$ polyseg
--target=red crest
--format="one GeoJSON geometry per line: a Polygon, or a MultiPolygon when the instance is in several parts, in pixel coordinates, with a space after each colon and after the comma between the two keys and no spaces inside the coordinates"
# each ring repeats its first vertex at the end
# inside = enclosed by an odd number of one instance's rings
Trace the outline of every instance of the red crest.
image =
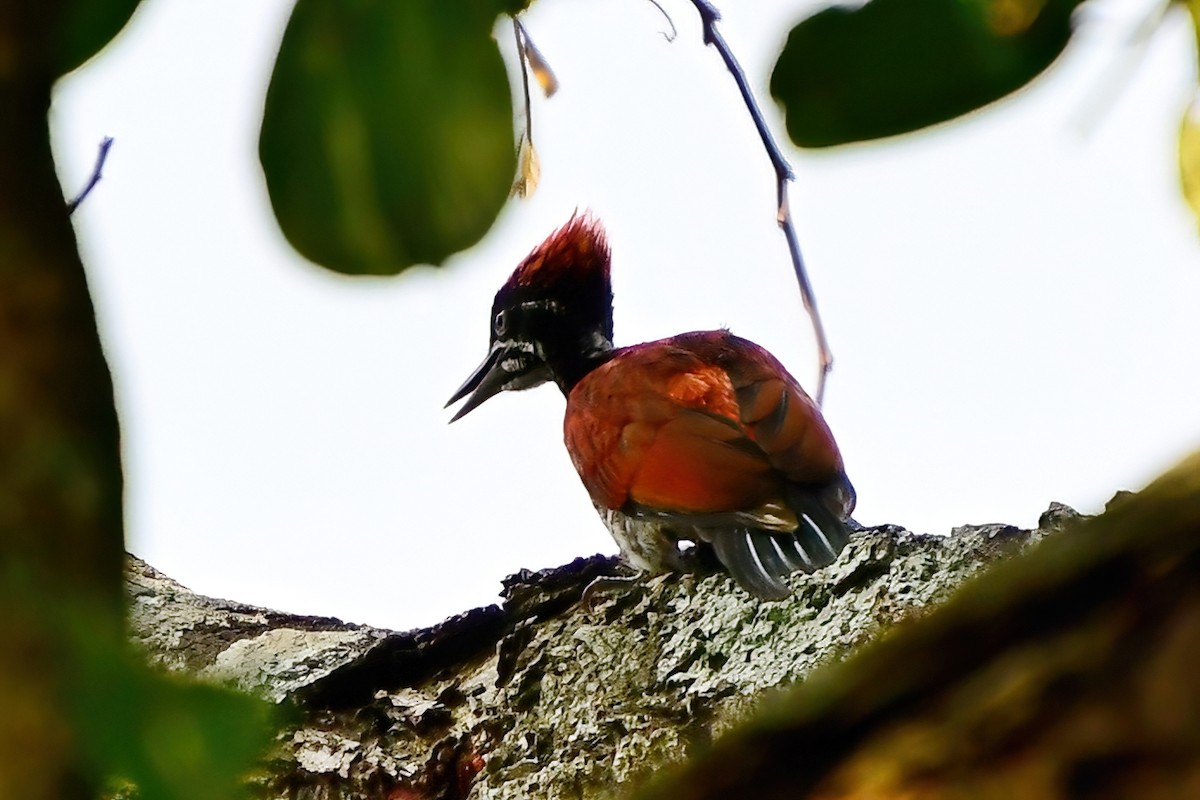
{"type": "Polygon", "coordinates": [[[608,284],[610,271],[610,251],[603,225],[589,212],[577,213],[570,220],[546,239],[523,260],[505,284],[505,288],[536,292],[548,290],[563,283],[589,283],[598,279],[608,284]]]}

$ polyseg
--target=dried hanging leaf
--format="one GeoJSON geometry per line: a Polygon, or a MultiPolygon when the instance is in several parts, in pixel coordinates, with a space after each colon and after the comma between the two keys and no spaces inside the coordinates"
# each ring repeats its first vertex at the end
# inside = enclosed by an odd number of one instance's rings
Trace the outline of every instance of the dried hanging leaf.
{"type": "Polygon", "coordinates": [[[512,188],[511,194],[522,199],[532,196],[536,190],[540,177],[540,165],[535,149],[531,140],[528,136],[522,136],[519,153],[518,176],[512,188]]]}
{"type": "Polygon", "coordinates": [[[544,94],[548,98],[552,97],[559,88],[558,80],[544,57],[530,38],[526,30],[518,23],[521,33],[522,50],[527,63],[544,94]]]}
{"type": "Polygon", "coordinates": [[[552,97],[557,91],[559,87],[559,83],[555,75],[539,52],[527,47],[527,58],[534,75],[546,98],[552,97]]]}

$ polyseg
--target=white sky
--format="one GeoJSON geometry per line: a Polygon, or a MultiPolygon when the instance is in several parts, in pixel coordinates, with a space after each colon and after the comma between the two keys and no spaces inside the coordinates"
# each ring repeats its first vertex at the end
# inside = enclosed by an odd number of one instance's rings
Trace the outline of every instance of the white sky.
{"type": "MultiPolygon", "coordinates": [[[[58,86],[53,113],[56,152],[68,195],[84,183],[102,135],[116,137],[103,180],[75,218],[117,387],[124,432],[130,549],[200,593],[397,628],[430,624],[465,608],[494,601],[503,575],[615,549],[561,447],[562,396],[551,386],[495,399],[451,427],[442,403],[484,356],[491,296],[522,256],[579,207],[590,207],[607,223],[613,250],[618,344],[724,325],[772,349],[807,386],[816,375],[811,337],[773,212],[773,176],[716,51],[703,47],[690,2],[666,2],[680,32],[673,45],[663,39],[666,23],[648,2],[539,2],[526,16],[527,28],[563,82],[557,97],[534,104],[543,183],[533,200],[511,203],[485,241],[439,270],[419,267],[395,279],[347,279],[311,266],[288,249],[271,215],[256,157],[257,126],[273,56],[290,8],[289,0],[147,0],[116,45],[58,86]]],[[[1176,189],[1175,131],[1195,81],[1191,33],[1182,14],[1171,18],[1096,130],[1081,138],[1071,122],[1109,73],[1146,2],[1109,0],[1089,14],[1086,31],[1056,68],[1014,101],[933,132],[883,144],[816,153],[788,152],[796,171],[792,206],[837,361],[825,407],[859,494],[858,520],[944,534],[956,524],[998,521],[1030,527],[1052,499],[1096,512],[1117,489],[1138,487],[1200,444],[1200,241],[1176,189]]],[[[765,84],[788,27],[808,6],[774,0],[725,1],[723,31],[753,79],[782,138],[782,126],[765,84]]],[[[506,56],[512,36],[499,27],[506,56]]]]}

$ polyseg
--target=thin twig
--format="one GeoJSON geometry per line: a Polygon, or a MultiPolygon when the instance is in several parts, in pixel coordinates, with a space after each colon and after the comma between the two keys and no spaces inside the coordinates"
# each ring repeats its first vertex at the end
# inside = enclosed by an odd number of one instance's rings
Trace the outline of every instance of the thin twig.
{"type": "Polygon", "coordinates": [[[525,121],[525,125],[518,144],[518,173],[511,191],[512,196],[527,198],[536,190],[540,177],[540,168],[533,140],[533,124],[529,74],[531,70],[546,98],[550,98],[558,90],[558,81],[547,61],[533,42],[520,20],[513,16],[514,34],[518,57],[521,68],[525,121]]]}
{"type": "Polygon", "coordinates": [[[654,5],[666,20],[670,26],[671,30],[669,34],[664,31],[660,32],[668,42],[674,42],[677,36],[677,29],[671,17],[663,7],[657,0],[647,0],[654,5]]]}
{"type": "Polygon", "coordinates": [[[100,143],[96,161],[90,179],[79,194],[67,204],[68,215],[72,214],[86,198],[102,177],[102,171],[114,138],[105,136],[100,143]]]}
{"type": "Polygon", "coordinates": [[[777,188],[777,221],[785,235],[805,308],[811,320],[817,345],[820,368],[815,396],[818,405],[822,404],[826,379],[833,366],[833,359],[801,253],[797,236],[793,226],[787,196],[787,184],[794,177],[790,167],[772,136],[743,71],[728,45],[715,26],[721,15],[708,0],[690,0],[700,15],[705,43],[715,47],[736,83],[776,174],[777,188]]]}
{"type": "Polygon", "coordinates": [[[527,60],[524,37],[524,29],[519,20],[513,17],[513,26],[518,58],[521,70],[525,116],[525,135],[532,139],[532,117],[527,60]]]}
{"type": "Polygon", "coordinates": [[[536,177],[531,177],[531,165],[536,164],[536,155],[532,139],[532,109],[529,82],[529,56],[527,35],[520,21],[513,16],[513,27],[518,60],[521,68],[524,106],[525,125],[518,142],[518,172],[509,195],[524,199],[530,196],[536,188],[536,177]]]}

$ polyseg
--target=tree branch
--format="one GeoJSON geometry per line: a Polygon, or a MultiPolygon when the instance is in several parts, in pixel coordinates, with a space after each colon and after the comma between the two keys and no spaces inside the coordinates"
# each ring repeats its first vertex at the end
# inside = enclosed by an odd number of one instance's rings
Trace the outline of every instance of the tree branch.
{"type": "MultiPolygon", "coordinates": [[[[556,569],[521,573],[504,580],[503,603],[465,612],[429,629],[404,632],[385,631],[324,618],[300,617],[195,595],[134,558],[130,564],[131,626],[135,640],[158,664],[234,684],[294,710],[255,792],[262,797],[488,798],[494,800],[622,798],[648,774],[678,761],[764,703],[783,712],[774,689],[801,681],[820,665],[833,664],[895,623],[940,602],[987,565],[1022,551],[1077,518],[1070,509],[1054,505],[1032,532],[1005,525],[960,526],[948,537],[913,534],[893,525],[859,531],[836,562],[819,572],[790,577],[794,597],[766,605],[738,589],[721,572],[645,578],[589,604],[582,597],[596,578],[615,575],[617,559],[596,555],[556,569]]],[[[909,687],[933,675],[935,688],[953,684],[943,660],[907,657],[860,681],[856,695],[873,703],[889,697],[897,680],[877,679],[899,671],[909,687]]],[[[825,753],[846,751],[844,716],[861,707],[851,700],[839,706],[825,726],[844,738],[803,750],[803,765],[777,757],[772,764],[801,778],[835,766],[825,753]]],[[[977,650],[979,637],[959,637],[957,652],[977,650]]],[[[854,673],[822,685],[821,692],[862,675],[854,673]]],[[[1027,612],[1016,619],[1036,626],[1043,618],[1027,612]]],[[[768,795],[732,792],[722,796],[764,798],[768,795]]]]}
{"type": "Polygon", "coordinates": [[[736,83],[776,174],[777,194],[777,221],[785,236],[804,305],[812,323],[818,349],[819,371],[815,397],[817,403],[822,404],[826,379],[833,366],[833,359],[793,225],[787,195],[787,183],[795,178],[791,169],[769,130],[742,68],[726,42],[715,26],[721,15],[708,0],[691,0],[700,16],[703,27],[705,43],[715,47],[736,83]]]}
{"type": "Polygon", "coordinates": [[[102,177],[102,171],[114,138],[105,136],[99,146],[97,157],[91,176],[81,192],[72,200],[67,203],[68,214],[72,214],[86,198],[102,177]]]}

